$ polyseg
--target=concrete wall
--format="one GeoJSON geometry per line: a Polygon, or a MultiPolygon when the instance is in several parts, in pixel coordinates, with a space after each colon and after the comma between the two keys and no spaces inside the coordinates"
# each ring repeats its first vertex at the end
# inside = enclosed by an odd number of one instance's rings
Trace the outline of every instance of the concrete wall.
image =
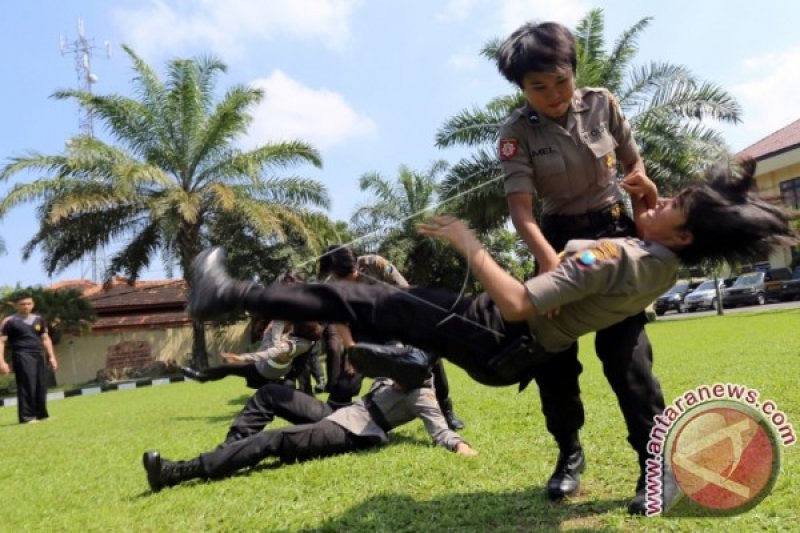
{"type": "MultiPolygon", "coordinates": [[[[157,361],[175,360],[180,363],[187,362],[190,358],[192,343],[192,327],[188,326],[165,329],[127,330],[110,333],[92,333],[82,336],[73,336],[65,335],[55,347],[59,365],[56,375],[58,386],[86,383],[94,380],[98,371],[105,368],[110,355],[117,361],[124,360],[127,354],[131,361],[141,362],[143,353],[148,351],[150,360],[157,361]]],[[[221,362],[215,355],[221,351],[241,352],[249,343],[249,330],[247,322],[241,322],[224,328],[206,327],[206,338],[211,365],[221,362]]]]}
{"type": "MultiPolygon", "coordinates": [[[[780,198],[780,182],[800,177],[800,149],[794,149],[766,159],[759,162],[756,168],[756,175],[757,187],[760,195],[765,198],[780,198]]],[[[768,259],[771,267],[787,267],[791,264],[792,256],[790,248],[786,247],[775,248],[772,250],[768,259]]]]}

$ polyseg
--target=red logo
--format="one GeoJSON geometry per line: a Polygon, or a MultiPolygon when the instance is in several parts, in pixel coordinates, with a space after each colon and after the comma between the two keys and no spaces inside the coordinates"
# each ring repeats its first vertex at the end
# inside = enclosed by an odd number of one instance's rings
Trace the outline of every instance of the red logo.
{"type": "Polygon", "coordinates": [[[506,160],[510,160],[517,154],[518,150],[519,143],[518,139],[514,138],[505,138],[500,140],[499,147],[499,151],[501,159],[506,160]]]}

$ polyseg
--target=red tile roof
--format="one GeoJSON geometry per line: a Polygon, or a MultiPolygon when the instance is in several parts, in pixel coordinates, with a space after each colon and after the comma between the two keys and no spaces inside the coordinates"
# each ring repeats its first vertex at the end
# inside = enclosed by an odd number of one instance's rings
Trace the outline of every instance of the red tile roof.
{"type": "Polygon", "coordinates": [[[736,156],[742,156],[746,155],[754,158],[758,160],[787,151],[794,148],[800,147],[800,119],[799,119],[780,129],[749,146],[740,151],[736,156]]]}
{"type": "Polygon", "coordinates": [[[78,290],[88,299],[96,311],[98,319],[92,326],[92,330],[123,329],[156,329],[185,325],[191,322],[184,310],[187,290],[185,282],[180,280],[138,281],[131,286],[125,278],[114,278],[107,288],[87,280],[71,280],[58,282],[47,288],[51,290],[66,289],[78,290]]]}

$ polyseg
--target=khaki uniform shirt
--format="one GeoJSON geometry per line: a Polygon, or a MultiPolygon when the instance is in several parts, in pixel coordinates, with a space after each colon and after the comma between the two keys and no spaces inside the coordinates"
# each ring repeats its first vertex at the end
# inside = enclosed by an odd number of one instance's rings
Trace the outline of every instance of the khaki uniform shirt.
{"type": "Polygon", "coordinates": [[[658,244],[645,242],[635,238],[616,238],[596,240],[571,240],[567,245],[564,258],[555,270],[535,277],[525,282],[529,297],[537,310],[537,315],[528,321],[530,329],[537,340],[549,353],[563,351],[583,334],[603,329],[639,312],[672,286],[676,282],[679,260],[672,251],[658,244]],[[549,318],[544,314],[559,307],[561,312],[553,318],[549,318]]]}
{"type": "Polygon", "coordinates": [[[617,160],[630,163],[639,157],[638,149],[631,135],[630,126],[613,96],[604,88],[583,88],[575,91],[567,116],[566,128],[536,113],[527,105],[515,111],[500,128],[498,155],[505,181],[504,186],[506,195],[516,192],[535,194],[543,203],[543,213],[575,215],[599,210],[621,199],[621,190],[617,183],[617,160]]]}
{"type": "Polygon", "coordinates": [[[373,284],[380,283],[385,283],[403,288],[408,288],[409,284],[395,266],[388,260],[378,255],[365,255],[357,258],[357,263],[356,267],[359,274],[357,281],[363,283],[373,284]]]}
{"type": "MultiPolygon", "coordinates": [[[[418,418],[422,420],[426,430],[436,444],[454,451],[459,442],[465,442],[463,438],[449,428],[439,406],[432,386],[425,386],[406,392],[395,388],[389,378],[377,378],[370,389],[371,399],[383,415],[386,422],[390,428],[394,428],[418,418]]],[[[388,442],[388,437],[384,431],[371,416],[362,399],[352,405],[338,410],[326,418],[356,435],[363,437],[375,437],[384,442],[388,442]]]]}

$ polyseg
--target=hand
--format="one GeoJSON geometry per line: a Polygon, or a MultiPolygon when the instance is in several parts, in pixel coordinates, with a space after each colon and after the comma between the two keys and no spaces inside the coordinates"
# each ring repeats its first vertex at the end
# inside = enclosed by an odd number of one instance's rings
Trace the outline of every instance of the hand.
{"type": "Polygon", "coordinates": [[[426,222],[417,225],[417,231],[422,234],[431,236],[442,239],[452,245],[463,254],[467,254],[473,249],[482,247],[474,232],[464,221],[452,216],[446,215],[442,216],[433,216],[426,222]]]}
{"type": "Polygon", "coordinates": [[[56,358],[51,356],[49,359],[49,362],[51,366],[54,371],[58,369],[58,363],[56,359],[56,358]]]}
{"type": "Polygon", "coordinates": [[[230,364],[243,363],[244,359],[237,354],[225,352],[222,352],[220,355],[226,362],[230,364]]]}
{"type": "Polygon", "coordinates": [[[624,177],[620,185],[626,191],[634,198],[643,201],[647,209],[655,208],[658,197],[658,192],[655,183],[645,174],[643,170],[639,168],[635,168],[634,170],[624,177]]]}
{"type": "Polygon", "coordinates": [[[3,361],[0,361],[0,374],[9,374],[10,372],[10,366],[3,361]]]}
{"type": "Polygon", "coordinates": [[[462,441],[457,444],[455,451],[458,455],[470,457],[476,456],[478,455],[478,451],[470,447],[467,443],[462,441]]]}

